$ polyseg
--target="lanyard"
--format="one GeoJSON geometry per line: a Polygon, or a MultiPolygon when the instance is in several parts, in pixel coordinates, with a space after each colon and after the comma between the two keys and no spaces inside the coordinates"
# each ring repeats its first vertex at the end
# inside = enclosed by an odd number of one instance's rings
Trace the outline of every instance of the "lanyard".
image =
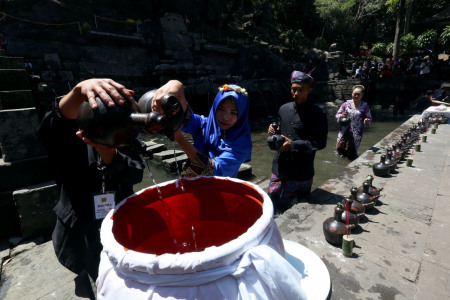
{"type": "Polygon", "coordinates": [[[102,193],[105,193],[105,172],[106,171],[102,170],[102,193]]]}

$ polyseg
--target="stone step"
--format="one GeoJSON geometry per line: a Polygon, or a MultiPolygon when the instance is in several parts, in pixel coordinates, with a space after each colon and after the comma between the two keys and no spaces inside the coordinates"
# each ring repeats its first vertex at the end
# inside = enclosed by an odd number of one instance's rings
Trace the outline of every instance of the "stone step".
{"type": "Polygon", "coordinates": [[[0,70],[15,69],[25,69],[24,61],[22,57],[14,57],[0,56],[0,70]]]}
{"type": "Polygon", "coordinates": [[[256,177],[250,180],[250,182],[252,182],[254,184],[258,185],[263,182],[269,179],[268,178],[267,176],[259,176],[261,177],[256,177]]]}
{"type": "Polygon", "coordinates": [[[0,91],[26,90],[30,90],[29,76],[25,69],[5,69],[7,70],[0,69],[0,91]]]}
{"type": "Polygon", "coordinates": [[[35,103],[32,94],[30,90],[17,90],[15,91],[0,91],[0,110],[16,109],[25,108],[35,107],[35,103]]]}
{"type": "Polygon", "coordinates": [[[2,159],[0,159],[0,192],[14,190],[20,187],[32,185],[52,180],[54,176],[49,167],[49,163],[47,155],[11,162],[6,162],[2,159]]]}
{"type": "Polygon", "coordinates": [[[175,160],[175,157],[169,158],[161,161],[161,166],[166,170],[172,173],[176,173],[177,171],[177,165],[179,170],[181,171],[183,163],[187,161],[188,159],[187,155],[186,154],[182,154],[182,155],[177,156],[175,160]]]}
{"type": "Polygon", "coordinates": [[[146,146],[145,155],[147,155],[149,157],[153,157],[153,154],[161,152],[167,150],[167,146],[163,144],[158,144],[154,142],[150,141],[145,141],[144,143],[146,146]]]}
{"type": "Polygon", "coordinates": [[[180,156],[184,154],[184,151],[178,150],[166,150],[164,151],[163,151],[156,153],[153,154],[153,160],[157,162],[161,162],[164,160],[175,157],[173,155],[180,156]]]}
{"type": "Polygon", "coordinates": [[[39,139],[36,133],[36,131],[40,123],[35,108],[22,108],[24,109],[2,110],[0,112],[0,124],[2,124],[0,128],[0,142],[2,149],[3,158],[5,162],[10,162],[45,155],[46,152],[39,139]]]}
{"type": "Polygon", "coordinates": [[[53,210],[59,198],[59,191],[55,182],[51,181],[36,185],[24,187],[13,192],[13,199],[20,217],[20,225],[22,237],[26,239],[50,234],[55,226],[56,216],[53,210]]]}
{"type": "Polygon", "coordinates": [[[243,163],[243,165],[242,163],[238,172],[237,178],[242,179],[246,179],[251,177],[252,175],[252,169],[251,165],[243,163]]]}

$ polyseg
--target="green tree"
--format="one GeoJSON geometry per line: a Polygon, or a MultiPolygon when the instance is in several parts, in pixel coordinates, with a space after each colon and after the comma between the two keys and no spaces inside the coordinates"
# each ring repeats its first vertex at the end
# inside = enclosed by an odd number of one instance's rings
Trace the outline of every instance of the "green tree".
{"type": "Polygon", "coordinates": [[[448,50],[450,47],[450,25],[449,25],[445,27],[443,31],[439,37],[439,44],[443,46],[445,50],[449,51],[448,50]]]}
{"type": "Polygon", "coordinates": [[[326,40],[325,38],[321,37],[317,37],[314,41],[314,47],[321,50],[328,50],[330,45],[326,40]]]}
{"type": "Polygon", "coordinates": [[[427,31],[418,36],[416,41],[417,45],[420,49],[432,49],[436,40],[437,36],[437,34],[435,30],[431,29],[427,31]]]}
{"type": "Polygon", "coordinates": [[[292,30],[288,30],[280,35],[280,37],[287,45],[291,50],[292,51],[297,52],[301,52],[311,47],[312,46],[312,42],[308,39],[300,29],[298,30],[294,30],[290,29],[292,30]]]}
{"type": "Polygon", "coordinates": [[[326,38],[331,41],[335,41],[342,44],[345,50],[358,49],[364,40],[370,26],[374,24],[374,20],[379,17],[381,9],[384,9],[384,0],[315,0],[315,5],[318,13],[322,20],[323,31],[327,33],[326,38]]]}
{"type": "Polygon", "coordinates": [[[394,57],[398,56],[399,52],[400,36],[404,26],[404,19],[405,9],[406,0],[387,0],[385,4],[388,6],[388,12],[393,12],[396,16],[396,21],[395,34],[394,38],[392,56],[394,57]]]}
{"type": "Polygon", "coordinates": [[[376,43],[372,46],[371,51],[373,55],[381,57],[385,55],[387,46],[386,44],[382,42],[377,42],[379,43],[376,43]]]}
{"type": "MultiPolygon", "coordinates": [[[[269,0],[272,6],[274,14],[276,26],[278,26],[282,32],[291,29],[296,30],[301,29],[304,34],[311,40],[314,40],[316,37],[321,35],[322,27],[317,26],[321,21],[314,5],[314,0],[304,0],[300,1],[294,0],[269,0]]],[[[265,0],[258,0],[263,1],[265,0]]]]}
{"type": "Polygon", "coordinates": [[[402,36],[400,40],[400,50],[399,52],[401,57],[409,57],[409,54],[418,47],[414,36],[412,33],[409,33],[409,34],[402,36]]]}

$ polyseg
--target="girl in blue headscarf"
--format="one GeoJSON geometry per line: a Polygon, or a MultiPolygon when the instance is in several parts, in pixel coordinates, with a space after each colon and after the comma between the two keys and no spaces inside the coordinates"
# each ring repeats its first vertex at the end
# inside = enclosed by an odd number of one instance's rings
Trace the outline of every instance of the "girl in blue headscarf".
{"type": "Polygon", "coordinates": [[[236,85],[223,85],[216,96],[208,117],[194,114],[185,99],[181,82],[172,80],[156,91],[152,105],[152,109],[158,111],[158,101],[165,95],[169,93],[174,94],[181,102],[185,115],[183,127],[175,132],[175,139],[185,152],[189,159],[185,165],[183,171],[183,177],[208,176],[221,176],[236,177],[241,164],[251,160],[251,153],[252,145],[248,118],[249,104],[246,90],[236,85]],[[194,142],[192,145],[182,134],[181,130],[192,135],[194,142]]]}

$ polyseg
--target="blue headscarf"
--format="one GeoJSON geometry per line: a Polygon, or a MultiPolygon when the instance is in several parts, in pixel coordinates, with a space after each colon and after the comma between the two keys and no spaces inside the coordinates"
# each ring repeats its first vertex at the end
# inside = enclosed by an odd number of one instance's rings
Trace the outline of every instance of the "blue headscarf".
{"type": "Polygon", "coordinates": [[[246,90],[236,85],[225,85],[219,88],[219,91],[215,98],[214,102],[208,117],[207,116],[206,125],[201,140],[194,141],[194,146],[201,152],[206,154],[207,152],[210,156],[218,156],[224,151],[232,151],[234,155],[245,162],[251,160],[251,149],[252,147],[250,131],[250,127],[248,119],[249,107],[249,103],[246,90]],[[237,120],[233,127],[225,131],[225,141],[221,141],[221,135],[222,133],[216,119],[216,113],[219,106],[224,99],[232,96],[236,104],[238,115],[237,120]]]}

